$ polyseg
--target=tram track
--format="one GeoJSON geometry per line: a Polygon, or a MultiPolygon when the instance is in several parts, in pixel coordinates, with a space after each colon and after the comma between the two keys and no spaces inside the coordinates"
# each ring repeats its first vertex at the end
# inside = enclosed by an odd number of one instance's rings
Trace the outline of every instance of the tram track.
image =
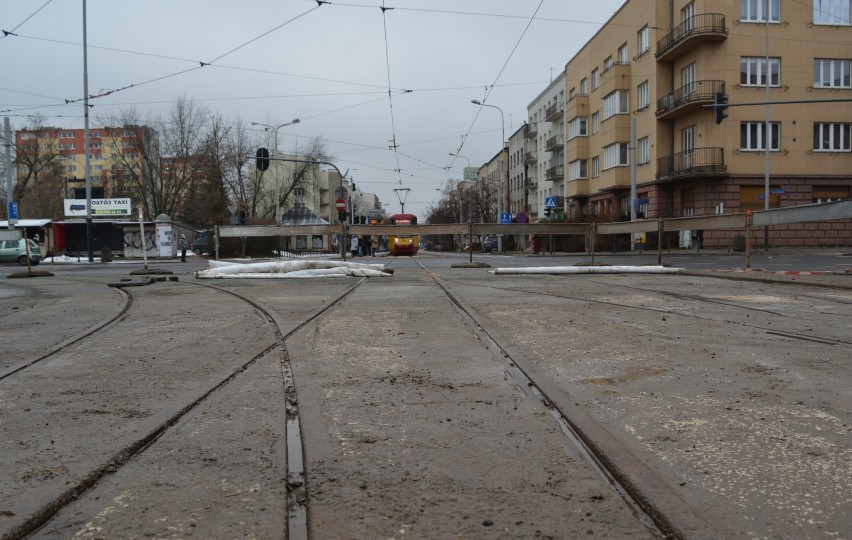
{"type": "MultiPolygon", "coordinates": [[[[592,304],[596,304],[658,313],[668,315],[692,318],[704,321],[725,322],[759,330],[771,335],[807,341],[812,341],[824,344],[847,346],[852,345],[852,341],[795,332],[782,332],[775,328],[771,328],[742,321],[722,321],[694,313],[687,313],[682,311],[603,300],[565,294],[513,287],[505,287],[475,283],[470,285],[474,286],[568,300],[592,304]]],[[[771,310],[705,298],[698,295],[690,295],[679,293],[672,293],[618,284],[620,288],[651,293],[666,297],[687,300],[728,307],[775,316],[797,321],[806,320],[813,322],[824,322],[799,316],[793,316],[771,310]]],[[[836,325],[840,328],[845,328],[845,325],[836,325]]]]}
{"type": "Polygon", "coordinates": [[[488,329],[482,318],[457,295],[434,273],[415,260],[420,267],[444,293],[460,315],[471,327],[480,339],[508,362],[506,370],[526,395],[539,401],[552,417],[567,440],[576,448],[586,461],[619,496],[642,525],[655,535],[668,538],[716,537],[719,533],[684,501],[668,488],[665,481],[623,447],[612,435],[581,412],[578,407],[569,407],[570,398],[548,381],[544,375],[536,371],[520,352],[501,344],[488,329]],[[576,420],[583,416],[582,423],[576,420]]]}
{"type": "MultiPolygon", "coordinates": [[[[53,356],[72,345],[73,345],[93,336],[98,332],[103,330],[109,327],[122,318],[130,309],[133,303],[134,298],[132,294],[120,288],[113,288],[103,285],[105,287],[115,291],[122,296],[123,301],[116,313],[83,330],[75,335],[49,347],[44,353],[34,358],[26,360],[15,365],[11,366],[0,372],[0,382],[12,376],[53,356]]],[[[92,284],[87,281],[86,284],[92,284]]]]}
{"type": "MultiPolygon", "coordinates": [[[[276,341],[252,356],[178,408],[134,440],[126,442],[100,463],[63,490],[52,495],[22,521],[0,536],[4,540],[28,537],[45,527],[58,513],[95,488],[104,477],[114,474],[152,448],[171,429],[219,392],[235,381],[267,354],[278,354],[285,401],[287,445],[287,507],[288,539],[308,539],[306,484],[297,393],[285,341],[305,326],[332,309],[366,280],[362,280],[331,297],[325,305],[305,315],[301,321],[287,329],[275,312],[249,296],[223,287],[192,282],[185,283],[194,287],[202,287],[232,296],[249,305],[270,326],[276,341]]],[[[97,336],[99,332],[124,318],[134,304],[134,295],[126,291],[119,291],[127,299],[119,313],[56,345],[35,359],[6,371],[2,378],[9,378],[51,357],[73,345],[80,345],[97,336]]]]}

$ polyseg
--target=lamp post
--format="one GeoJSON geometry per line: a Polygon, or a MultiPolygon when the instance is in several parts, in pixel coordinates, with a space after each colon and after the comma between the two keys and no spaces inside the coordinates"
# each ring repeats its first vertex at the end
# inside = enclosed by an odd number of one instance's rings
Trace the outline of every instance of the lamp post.
{"type": "MultiPolygon", "coordinates": [[[[275,126],[257,122],[251,122],[251,126],[263,126],[265,131],[273,130],[274,136],[273,143],[274,155],[278,153],[278,132],[281,128],[300,123],[300,119],[295,117],[292,121],[275,126]]],[[[276,214],[279,224],[281,222],[280,203],[281,180],[280,177],[276,179],[276,200],[275,204],[276,214]]]]}
{"type": "MultiPolygon", "coordinates": [[[[505,125],[504,114],[501,108],[497,107],[497,106],[484,103],[475,99],[470,102],[476,105],[495,108],[500,112],[501,116],[502,133],[501,138],[501,151],[506,148],[505,129],[505,125]]],[[[499,224],[502,214],[502,180],[498,181],[497,192],[498,202],[497,209],[498,217],[497,221],[499,224]]],[[[502,235],[498,235],[498,251],[502,252],[502,235]]],[[[506,166],[506,171],[507,187],[509,182],[508,160],[506,166]]]]}
{"type": "MultiPolygon", "coordinates": [[[[470,160],[465,156],[450,152],[449,155],[458,158],[462,158],[466,160],[468,164],[468,169],[472,168],[470,160]]],[[[468,180],[465,176],[465,174],[463,174],[463,180],[468,180]]]]}

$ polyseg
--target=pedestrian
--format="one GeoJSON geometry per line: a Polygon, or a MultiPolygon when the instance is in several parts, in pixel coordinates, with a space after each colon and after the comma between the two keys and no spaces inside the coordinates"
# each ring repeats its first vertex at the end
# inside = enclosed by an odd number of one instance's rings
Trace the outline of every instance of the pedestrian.
{"type": "Polygon", "coordinates": [[[377,239],[375,236],[371,236],[370,239],[370,246],[371,256],[375,258],[375,254],[377,246],[377,239]]]}
{"type": "Polygon", "coordinates": [[[352,235],[350,248],[351,250],[351,254],[353,258],[358,256],[359,245],[358,236],[356,235],[352,235]]]}
{"type": "Polygon", "coordinates": [[[185,234],[181,234],[179,239],[178,246],[181,251],[181,262],[186,262],[186,252],[188,248],[188,242],[185,234]]]}
{"type": "Polygon", "coordinates": [[[541,249],[541,238],[538,234],[534,234],[532,238],[533,246],[533,252],[535,255],[539,254],[539,253],[541,249]]]}
{"type": "Polygon", "coordinates": [[[369,234],[364,236],[365,250],[365,255],[369,256],[373,253],[372,250],[372,242],[373,244],[372,238],[369,234]]]}

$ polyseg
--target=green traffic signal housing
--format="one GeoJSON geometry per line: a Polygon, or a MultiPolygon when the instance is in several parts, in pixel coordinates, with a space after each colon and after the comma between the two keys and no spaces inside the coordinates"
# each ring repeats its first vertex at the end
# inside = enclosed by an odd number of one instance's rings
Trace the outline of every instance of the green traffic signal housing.
{"type": "Polygon", "coordinates": [[[714,119],[716,124],[721,124],[724,118],[728,117],[727,113],[725,112],[728,107],[728,97],[725,93],[721,92],[717,92],[715,95],[714,104],[714,119]]]}

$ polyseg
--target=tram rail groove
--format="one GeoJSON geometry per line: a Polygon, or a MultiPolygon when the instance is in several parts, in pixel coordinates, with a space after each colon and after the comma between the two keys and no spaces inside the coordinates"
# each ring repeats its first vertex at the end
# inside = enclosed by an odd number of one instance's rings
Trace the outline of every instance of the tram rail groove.
{"type": "MultiPolygon", "coordinates": [[[[81,496],[96,487],[101,478],[114,473],[151,447],[176,424],[216,393],[227,386],[264,357],[277,349],[279,353],[286,402],[285,407],[287,422],[287,448],[288,540],[304,540],[308,538],[307,523],[307,498],[302,446],[295,386],[286,349],[286,340],[304,326],[329,311],[364,282],[365,278],[344,291],[285,334],[282,330],[281,322],[274,312],[252,298],[224,288],[200,283],[183,282],[183,284],[209,288],[236,297],[250,305],[268,322],[276,336],[275,343],[265,348],[191,401],[169,414],[167,418],[151,429],[141,437],[114,452],[105,462],[91,470],[76,483],[35,510],[26,520],[0,536],[0,540],[10,540],[28,537],[45,527],[54,516],[81,496]],[[291,435],[298,440],[290,441],[291,435]]],[[[39,357],[40,361],[73,344],[81,341],[124,317],[132,304],[132,295],[122,290],[130,299],[120,314],[61,344],[59,348],[39,357]]]]}
{"type": "Polygon", "coordinates": [[[38,363],[54,355],[68,347],[85,339],[110,326],[124,317],[132,305],[134,300],[133,295],[122,289],[109,287],[112,290],[116,290],[124,299],[124,304],[117,314],[107,318],[71,337],[49,348],[45,353],[38,357],[21,363],[11,367],[0,373],[0,382],[9,377],[38,363]]]}
{"type": "MultiPolygon", "coordinates": [[[[472,286],[537,295],[547,297],[564,299],[593,304],[599,304],[632,309],[649,311],[668,315],[692,318],[700,320],[715,320],[692,313],[686,313],[678,311],[595,299],[511,287],[500,287],[478,283],[471,283],[472,286]]],[[[852,345],[852,341],[787,332],[779,332],[778,330],[744,322],[716,321],[720,322],[726,322],[763,331],[768,334],[795,339],[818,342],[822,344],[845,345],[852,345]]],[[[789,315],[753,307],[724,303],[691,295],[683,295],[661,291],[618,285],[619,287],[667,296],[714,304],[720,304],[748,311],[753,311],[790,319],[789,315]]],[[[797,320],[802,320],[801,316],[797,320]]]]}
{"type": "Polygon", "coordinates": [[[415,261],[446,295],[458,312],[471,326],[480,339],[509,362],[507,371],[526,394],[533,396],[549,411],[568,440],[578,448],[587,461],[605,480],[631,509],[638,520],[652,532],[664,537],[676,539],[697,538],[714,539],[725,536],[705,520],[667,485],[664,480],[637,457],[613,435],[579,408],[579,404],[535,369],[520,350],[500,344],[494,336],[496,326],[488,323],[488,317],[478,313],[452,292],[436,274],[425,268],[419,261],[415,261]]]}

